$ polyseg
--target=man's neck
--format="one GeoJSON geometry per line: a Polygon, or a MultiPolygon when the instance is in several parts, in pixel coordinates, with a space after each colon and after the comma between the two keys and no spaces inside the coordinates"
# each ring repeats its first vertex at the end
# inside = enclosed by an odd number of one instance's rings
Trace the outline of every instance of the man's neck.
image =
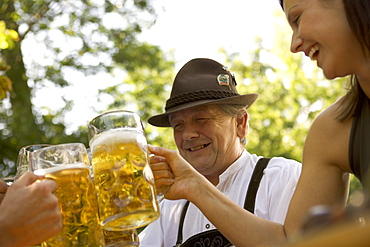
{"type": "Polygon", "coordinates": [[[244,149],[240,151],[240,153],[235,160],[234,160],[228,165],[224,167],[224,169],[219,171],[219,173],[210,175],[204,175],[207,179],[208,180],[215,186],[217,186],[219,182],[219,178],[221,174],[223,174],[234,162],[235,164],[235,161],[239,159],[242,154],[244,149]]]}

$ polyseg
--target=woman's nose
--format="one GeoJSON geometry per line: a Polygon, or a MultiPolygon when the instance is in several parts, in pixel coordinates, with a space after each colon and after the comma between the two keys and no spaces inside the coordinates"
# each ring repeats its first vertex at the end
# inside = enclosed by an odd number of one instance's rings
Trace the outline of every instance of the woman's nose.
{"type": "Polygon", "coordinates": [[[291,46],[290,48],[292,53],[296,53],[300,51],[303,51],[303,40],[297,33],[293,33],[291,41],[291,46]]]}

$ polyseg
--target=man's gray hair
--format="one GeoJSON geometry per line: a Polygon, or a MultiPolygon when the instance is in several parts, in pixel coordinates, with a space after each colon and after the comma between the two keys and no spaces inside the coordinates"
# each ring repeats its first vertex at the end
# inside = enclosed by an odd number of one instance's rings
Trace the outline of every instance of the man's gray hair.
{"type": "MultiPolygon", "coordinates": [[[[247,115],[246,107],[238,105],[228,104],[217,104],[220,109],[227,115],[231,117],[234,117],[238,118],[244,116],[246,113],[247,115]]],[[[244,137],[240,139],[241,144],[245,145],[246,143],[246,137],[244,137]]]]}

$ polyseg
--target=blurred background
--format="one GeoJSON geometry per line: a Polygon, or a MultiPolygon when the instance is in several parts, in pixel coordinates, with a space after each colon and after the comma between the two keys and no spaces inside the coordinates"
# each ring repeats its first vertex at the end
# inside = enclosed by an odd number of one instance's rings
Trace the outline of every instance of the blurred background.
{"type": "MultiPolygon", "coordinates": [[[[53,144],[72,142],[83,142],[88,148],[87,123],[100,113],[111,110],[122,109],[134,111],[141,116],[149,143],[175,149],[171,129],[153,127],[147,124],[148,117],[163,112],[175,74],[187,61],[198,57],[211,58],[229,67],[236,77],[240,93],[259,93],[259,98],[249,110],[250,118],[246,147],[250,152],[269,157],[282,156],[300,161],[305,137],[314,118],[323,110],[345,93],[346,78],[330,81],[326,80],[315,64],[301,54],[292,54],[289,49],[291,32],[277,0],[242,1],[238,0],[223,1],[219,0],[80,0],[1,0],[0,8],[0,177],[14,176],[17,156],[20,148],[27,145],[44,143],[53,144]]],[[[359,183],[353,176],[351,186],[351,193],[360,189],[359,183]]]]}

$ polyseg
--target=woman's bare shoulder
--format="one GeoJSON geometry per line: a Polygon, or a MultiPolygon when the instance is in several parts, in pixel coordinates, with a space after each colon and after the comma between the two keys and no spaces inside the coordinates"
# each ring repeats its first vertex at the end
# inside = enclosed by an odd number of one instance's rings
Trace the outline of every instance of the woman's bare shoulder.
{"type": "Polygon", "coordinates": [[[348,159],[348,146],[350,135],[352,119],[348,119],[342,121],[338,119],[338,116],[341,105],[340,106],[341,101],[339,100],[319,114],[313,123],[307,137],[305,145],[305,153],[310,155],[315,154],[320,155],[321,162],[337,166],[345,171],[350,171],[348,159]]]}

